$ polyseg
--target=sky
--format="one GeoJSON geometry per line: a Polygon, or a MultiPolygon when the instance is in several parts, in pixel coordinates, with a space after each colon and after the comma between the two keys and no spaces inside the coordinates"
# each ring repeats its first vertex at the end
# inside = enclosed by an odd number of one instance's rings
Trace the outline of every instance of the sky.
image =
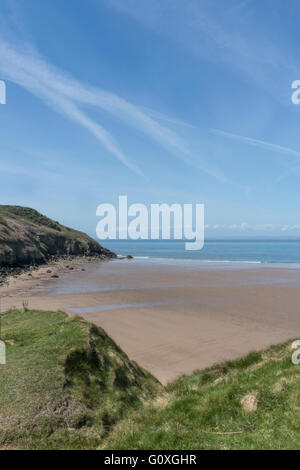
{"type": "Polygon", "coordinates": [[[0,79],[6,82],[6,105],[0,105],[0,204],[15,204],[32,207],[56,220],[94,235],[97,221],[95,208],[102,203],[117,204],[119,195],[127,195],[129,203],[205,204],[206,236],[300,236],[299,191],[300,161],[300,106],[292,103],[292,81],[300,80],[299,35],[299,0],[131,0],[0,0],[0,79]]]}

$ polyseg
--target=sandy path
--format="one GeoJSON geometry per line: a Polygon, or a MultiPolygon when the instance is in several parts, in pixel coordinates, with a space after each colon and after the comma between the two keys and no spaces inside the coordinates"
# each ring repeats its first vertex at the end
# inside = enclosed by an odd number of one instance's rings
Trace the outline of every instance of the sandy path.
{"type": "Polygon", "coordinates": [[[184,373],[190,373],[196,369],[203,368],[224,360],[236,358],[252,350],[260,349],[276,343],[300,336],[300,271],[296,269],[267,268],[203,269],[196,265],[171,265],[158,263],[117,261],[108,263],[75,266],[72,272],[57,269],[58,279],[50,278],[44,267],[31,277],[23,275],[8,286],[0,288],[2,312],[12,307],[21,307],[24,300],[28,302],[30,308],[59,309],[72,313],[80,312],[83,317],[103,327],[126,352],[129,356],[151,372],[164,383],[184,373]]]}

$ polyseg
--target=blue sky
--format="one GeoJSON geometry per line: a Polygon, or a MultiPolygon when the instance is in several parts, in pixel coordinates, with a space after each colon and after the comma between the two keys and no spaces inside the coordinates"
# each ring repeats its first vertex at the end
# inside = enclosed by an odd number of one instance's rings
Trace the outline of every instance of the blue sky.
{"type": "Polygon", "coordinates": [[[7,105],[0,105],[0,141],[1,203],[31,206],[61,222],[94,234],[96,225],[95,210],[99,203],[116,203],[119,195],[128,195],[129,203],[205,203],[207,236],[236,235],[300,235],[299,198],[300,152],[300,107],[291,103],[292,82],[300,78],[298,0],[154,0],[0,0],[0,78],[7,84],[7,105]]]}

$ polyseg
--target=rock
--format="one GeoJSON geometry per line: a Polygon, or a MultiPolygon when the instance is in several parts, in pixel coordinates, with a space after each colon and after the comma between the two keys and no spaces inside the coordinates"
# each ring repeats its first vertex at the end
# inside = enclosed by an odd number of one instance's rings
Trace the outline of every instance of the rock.
{"type": "Polygon", "coordinates": [[[127,254],[126,259],[133,259],[133,256],[132,255],[128,255],[127,254]]]}
{"type": "Polygon", "coordinates": [[[83,267],[81,270],[82,271],[86,271],[83,267]]]}
{"type": "Polygon", "coordinates": [[[60,277],[56,274],[55,274],[50,277],[52,278],[58,278],[60,277]]]}
{"type": "Polygon", "coordinates": [[[19,206],[12,206],[0,205],[0,268],[22,268],[31,266],[35,266],[47,263],[50,259],[57,258],[57,259],[71,256],[103,256],[106,258],[117,258],[114,253],[104,248],[97,242],[87,235],[83,233],[64,226],[56,222],[41,214],[33,209],[19,206]]]}
{"type": "Polygon", "coordinates": [[[253,412],[257,410],[258,403],[257,400],[257,393],[250,393],[242,398],[241,403],[242,406],[245,412],[253,412]]]}
{"type": "Polygon", "coordinates": [[[52,273],[52,270],[47,270],[48,275],[49,274],[52,273]]]}

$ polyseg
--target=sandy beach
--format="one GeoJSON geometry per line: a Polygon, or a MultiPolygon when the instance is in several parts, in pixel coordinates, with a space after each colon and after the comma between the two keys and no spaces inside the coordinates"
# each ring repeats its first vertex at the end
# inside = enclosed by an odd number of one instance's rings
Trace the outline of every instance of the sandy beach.
{"type": "Polygon", "coordinates": [[[83,260],[69,262],[63,261],[31,271],[15,278],[10,278],[8,283],[0,288],[2,313],[14,307],[21,308],[24,302],[32,309],[63,310],[73,315],[78,314],[104,328],[108,333],[132,359],[151,372],[164,384],[182,374],[187,374],[223,361],[236,358],[253,350],[258,350],[279,342],[300,337],[300,268],[274,267],[251,264],[239,265],[191,262],[147,260],[119,260],[108,262],[87,263],[83,260]]]}

